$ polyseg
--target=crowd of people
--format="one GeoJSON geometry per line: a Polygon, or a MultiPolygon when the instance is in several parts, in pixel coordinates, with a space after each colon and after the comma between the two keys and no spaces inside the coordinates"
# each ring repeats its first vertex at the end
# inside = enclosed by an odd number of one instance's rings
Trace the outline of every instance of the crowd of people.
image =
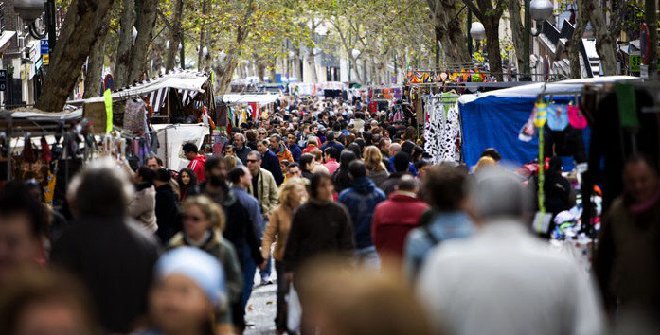
{"type": "MultiPolygon", "coordinates": [[[[255,285],[277,285],[277,310],[274,321],[276,334],[603,334],[608,324],[615,324],[620,334],[654,332],[660,307],[660,184],[657,167],[647,157],[631,157],[625,167],[625,192],[603,220],[600,245],[594,261],[596,281],[571,256],[549,249],[547,241],[529,232],[536,185],[501,165],[498,150],[488,148],[474,170],[457,163],[430,164],[420,145],[418,129],[405,119],[393,121],[389,112],[370,114],[358,100],[349,104],[337,99],[279,102],[277,112],[262,120],[251,120],[233,129],[221,155],[208,154],[190,142],[181,147],[190,164],[179,171],[172,171],[155,155],[134,171],[124,159],[103,158],[90,162],[68,185],[66,200],[68,218],[43,203],[43,190],[29,182],[12,181],[0,192],[0,334],[242,334],[246,329],[246,308],[255,285]],[[288,307],[295,290],[302,312],[288,307]]],[[[553,157],[546,201],[550,211],[571,207],[574,202],[553,157]]]]}

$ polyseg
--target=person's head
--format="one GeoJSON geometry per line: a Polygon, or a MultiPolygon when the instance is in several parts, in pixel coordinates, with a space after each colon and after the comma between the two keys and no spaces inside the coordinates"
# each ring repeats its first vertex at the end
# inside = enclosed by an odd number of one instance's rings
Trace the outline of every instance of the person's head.
{"type": "Polygon", "coordinates": [[[410,175],[403,175],[398,185],[398,191],[400,191],[412,193],[418,193],[419,191],[419,181],[414,177],[410,175]]]}
{"type": "Polygon", "coordinates": [[[432,166],[427,160],[421,159],[414,163],[414,168],[418,171],[418,175],[420,179],[423,179],[426,174],[427,170],[432,166]]]}
{"type": "Polygon", "coordinates": [[[225,223],[225,217],[222,208],[209,198],[203,195],[187,197],[182,206],[183,212],[183,226],[186,236],[195,240],[200,240],[207,231],[223,231],[225,223]]]}
{"type": "Polygon", "coordinates": [[[269,149],[269,143],[271,143],[267,140],[265,139],[257,142],[257,151],[262,155],[266,153],[269,149]]]}
{"type": "Polygon", "coordinates": [[[478,160],[476,165],[474,166],[473,171],[474,173],[478,173],[478,172],[487,168],[495,166],[497,164],[495,160],[489,156],[483,156],[478,160]]]}
{"type": "Polygon", "coordinates": [[[309,136],[308,140],[307,141],[307,146],[316,147],[318,147],[319,143],[319,141],[318,137],[314,136],[309,136]]]}
{"type": "Polygon", "coordinates": [[[183,145],[183,149],[186,159],[191,160],[193,160],[198,154],[198,147],[193,143],[187,143],[183,145]]]}
{"type": "Polygon", "coordinates": [[[182,168],[179,173],[177,180],[178,184],[182,187],[192,186],[197,184],[197,178],[193,171],[191,169],[187,168],[182,168]]]}
{"type": "Polygon", "coordinates": [[[268,133],[267,133],[266,129],[262,128],[259,128],[258,131],[258,138],[259,140],[263,140],[267,138],[268,133]]]}
{"type": "Polygon", "coordinates": [[[391,140],[388,138],[382,138],[379,136],[375,136],[374,139],[378,139],[378,146],[381,151],[389,154],[389,148],[391,145],[391,140]]]}
{"type": "MultiPolygon", "coordinates": [[[[407,282],[395,266],[384,264],[382,271],[372,271],[363,267],[359,268],[343,260],[325,259],[317,259],[302,268],[299,275],[301,279],[298,291],[300,295],[303,309],[310,325],[322,329],[323,334],[340,335],[374,335],[379,334],[400,335],[408,334],[423,335],[436,334],[414,290],[406,284],[407,282]]],[[[313,329],[302,329],[308,331],[313,333],[313,329]]]]}
{"type": "Polygon", "coordinates": [[[289,133],[287,136],[287,142],[288,146],[292,146],[292,145],[296,144],[296,138],[295,134],[289,133]]]}
{"type": "Polygon", "coordinates": [[[37,201],[21,183],[14,182],[7,185],[0,193],[0,280],[10,271],[20,266],[32,265],[39,255],[42,249],[43,241],[46,235],[46,228],[47,224],[44,210],[41,203],[37,201]]]}
{"type": "Polygon", "coordinates": [[[402,148],[400,144],[398,143],[392,143],[388,148],[388,152],[390,157],[393,157],[398,153],[402,151],[402,148]]]}
{"type": "Polygon", "coordinates": [[[349,163],[349,169],[348,169],[350,177],[354,180],[366,177],[367,170],[365,164],[361,160],[357,159],[349,163]]]}
{"type": "Polygon", "coordinates": [[[314,156],[314,161],[315,165],[322,164],[323,162],[323,152],[319,149],[315,149],[309,152],[314,156]]]}
{"type": "Polygon", "coordinates": [[[79,334],[91,335],[99,334],[95,318],[91,313],[92,308],[85,291],[75,278],[65,274],[48,270],[23,269],[8,276],[0,293],[0,334],[35,335],[79,334]]]}
{"type": "Polygon", "coordinates": [[[188,333],[215,334],[215,312],[224,305],[224,273],[221,265],[216,258],[197,248],[191,247],[181,247],[172,250],[160,257],[155,266],[154,275],[154,282],[151,289],[149,300],[151,320],[155,327],[165,334],[184,334],[188,333]]]}
{"type": "Polygon", "coordinates": [[[238,132],[233,135],[234,144],[236,147],[236,149],[241,149],[244,147],[246,140],[245,134],[244,136],[243,133],[238,132]]]}
{"type": "Polygon", "coordinates": [[[413,151],[416,146],[416,144],[409,140],[405,140],[401,145],[401,151],[405,152],[412,156],[413,151]]]}
{"type": "Polygon", "coordinates": [[[335,132],[330,131],[326,136],[326,140],[329,142],[334,141],[335,138],[334,133],[335,132]]]}
{"type": "Polygon", "coordinates": [[[502,158],[501,155],[496,149],[492,148],[488,148],[482,152],[480,157],[488,157],[492,158],[495,162],[497,162],[501,161],[502,158]]]}
{"type": "Polygon", "coordinates": [[[252,175],[249,169],[245,167],[236,167],[229,171],[227,177],[230,182],[235,185],[247,188],[252,184],[252,175]]]}
{"type": "Polygon", "coordinates": [[[154,185],[157,186],[168,185],[171,179],[171,175],[169,171],[165,168],[160,168],[155,171],[154,185]]]}
{"type": "Polygon", "coordinates": [[[226,156],[230,156],[235,154],[235,151],[234,146],[230,145],[225,145],[223,149],[223,154],[226,156]]]}
{"type": "Polygon", "coordinates": [[[252,142],[256,141],[258,137],[257,133],[258,132],[252,129],[251,129],[247,131],[246,130],[245,136],[247,141],[252,142]]]}
{"type": "Polygon", "coordinates": [[[362,156],[362,150],[360,146],[356,143],[352,143],[348,145],[346,149],[354,152],[357,158],[361,158],[362,156]]]}
{"type": "Polygon", "coordinates": [[[422,187],[424,196],[429,204],[438,211],[444,212],[448,212],[460,210],[463,205],[467,195],[466,183],[468,175],[462,170],[458,169],[447,163],[443,163],[436,166],[430,167],[426,172],[422,187]]]}
{"type": "Polygon", "coordinates": [[[216,186],[224,186],[227,170],[225,163],[222,157],[216,156],[211,156],[206,159],[205,164],[205,174],[207,182],[211,185],[216,186]]]}
{"type": "Polygon", "coordinates": [[[141,167],[136,170],[133,176],[133,183],[137,185],[146,184],[144,185],[149,185],[153,184],[153,181],[155,177],[155,172],[151,169],[145,166],[146,167],[141,167]]]}
{"type": "Polygon", "coordinates": [[[524,187],[519,178],[512,172],[497,166],[493,166],[484,169],[475,174],[470,193],[470,203],[474,215],[479,222],[487,222],[502,219],[511,219],[524,221],[529,214],[531,201],[531,195],[526,187],[524,187]]]}
{"type": "Polygon", "coordinates": [[[276,151],[279,149],[280,141],[281,139],[279,135],[275,134],[270,136],[269,141],[270,148],[275,151],[276,151]]]}
{"type": "Polygon", "coordinates": [[[410,158],[408,154],[404,152],[398,152],[398,153],[394,155],[393,161],[393,165],[395,172],[402,173],[404,173],[408,171],[410,163],[410,158]]]}
{"type": "Polygon", "coordinates": [[[311,171],[313,167],[314,160],[315,158],[313,154],[309,153],[305,153],[303,154],[302,154],[299,161],[300,167],[303,171],[311,171]]]}
{"type": "Polygon", "coordinates": [[[365,164],[368,170],[375,172],[385,170],[385,167],[383,163],[383,156],[381,152],[377,147],[373,146],[367,146],[364,151],[364,158],[365,164]]]}
{"type": "Polygon", "coordinates": [[[627,202],[632,203],[640,203],[652,199],[660,187],[657,170],[649,157],[639,155],[635,155],[627,160],[623,170],[624,191],[627,202]]]}
{"type": "Polygon", "coordinates": [[[333,160],[338,161],[339,159],[340,154],[338,150],[333,147],[329,147],[325,149],[324,154],[324,158],[326,162],[333,160]]]}
{"type": "Polygon", "coordinates": [[[153,170],[156,170],[164,166],[163,165],[162,160],[156,156],[152,156],[148,158],[145,164],[145,166],[153,170]]]}
{"type": "Polygon", "coordinates": [[[288,180],[281,188],[278,198],[279,204],[294,209],[307,200],[307,189],[305,184],[303,180],[295,177],[288,180]]]}
{"type": "Polygon", "coordinates": [[[247,163],[247,167],[253,175],[259,174],[258,173],[262,163],[261,154],[259,151],[253,151],[255,150],[248,152],[246,163],[247,163]]]}
{"type": "Polygon", "coordinates": [[[310,188],[310,192],[311,198],[317,201],[327,202],[332,200],[332,194],[334,190],[330,174],[319,172],[313,174],[311,179],[310,188]]]}
{"type": "Polygon", "coordinates": [[[350,162],[357,159],[357,157],[353,151],[344,149],[341,153],[340,156],[340,168],[343,170],[348,170],[350,162]]]}
{"type": "Polygon", "coordinates": [[[88,164],[82,171],[77,178],[80,179],[76,193],[75,202],[78,213],[81,219],[123,219],[126,215],[128,206],[133,197],[133,188],[129,181],[129,177],[122,169],[118,168],[112,160],[108,159],[99,159],[88,164]]]}
{"type": "Polygon", "coordinates": [[[302,173],[302,172],[299,165],[296,163],[290,163],[287,168],[287,171],[290,177],[298,178],[301,177],[302,173]]]}

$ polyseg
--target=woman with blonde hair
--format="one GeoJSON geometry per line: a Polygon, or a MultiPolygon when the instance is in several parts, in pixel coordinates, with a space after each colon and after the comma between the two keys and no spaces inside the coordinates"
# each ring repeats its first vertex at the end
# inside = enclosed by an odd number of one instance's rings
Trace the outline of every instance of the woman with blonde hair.
{"type": "Polygon", "coordinates": [[[272,244],[276,242],[274,252],[274,257],[276,261],[277,281],[277,312],[275,321],[278,333],[287,331],[287,316],[286,312],[287,308],[285,299],[289,286],[284,273],[282,263],[283,256],[295,209],[307,200],[306,183],[304,179],[298,178],[292,178],[281,187],[279,197],[279,205],[275,208],[271,214],[270,219],[263,235],[261,251],[264,259],[270,259],[271,248],[272,244]]]}
{"type": "Polygon", "coordinates": [[[230,309],[230,313],[225,313],[219,320],[221,325],[230,325],[239,326],[244,313],[240,313],[241,305],[242,275],[238,256],[232,244],[223,238],[222,234],[225,224],[225,216],[222,208],[208,197],[203,195],[189,197],[182,203],[183,213],[183,231],[175,235],[169,242],[168,250],[186,246],[198,248],[221,261],[226,278],[226,289],[230,309]]]}
{"type": "Polygon", "coordinates": [[[482,156],[477,162],[473,169],[473,173],[475,173],[475,174],[484,169],[490,167],[497,165],[497,162],[492,158],[488,156],[482,156]]]}
{"type": "Polygon", "coordinates": [[[242,164],[241,162],[236,156],[232,155],[225,155],[223,159],[225,163],[227,170],[228,171],[229,171],[236,167],[242,166],[242,164]]]}
{"type": "Polygon", "coordinates": [[[373,146],[367,146],[364,151],[364,155],[365,165],[367,169],[367,177],[371,179],[377,187],[381,188],[384,181],[388,178],[389,174],[383,162],[383,156],[381,152],[377,147],[373,146]]]}

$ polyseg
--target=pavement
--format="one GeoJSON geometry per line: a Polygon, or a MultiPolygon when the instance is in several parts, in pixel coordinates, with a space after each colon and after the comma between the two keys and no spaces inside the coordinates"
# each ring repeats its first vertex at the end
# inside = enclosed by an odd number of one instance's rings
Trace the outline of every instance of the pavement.
{"type": "MultiPolygon", "coordinates": [[[[246,335],[276,335],[276,329],[274,321],[276,314],[276,274],[273,270],[272,279],[274,284],[263,286],[255,287],[248,302],[246,309],[246,321],[248,325],[244,333],[246,335]]],[[[258,272],[255,278],[255,285],[258,285],[260,279],[258,272]]]]}

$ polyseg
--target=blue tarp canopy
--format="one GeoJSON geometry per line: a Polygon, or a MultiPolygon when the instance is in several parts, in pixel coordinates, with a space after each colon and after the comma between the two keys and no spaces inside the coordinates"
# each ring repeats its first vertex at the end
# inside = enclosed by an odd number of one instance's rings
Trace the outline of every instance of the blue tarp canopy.
{"type": "MultiPolygon", "coordinates": [[[[530,142],[519,141],[518,135],[522,127],[529,118],[538,95],[544,92],[557,95],[552,98],[558,102],[566,102],[581,93],[582,87],[586,84],[595,84],[611,82],[621,80],[634,80],[639,78],[618,76],[581,80],[567,80],[554,83],[536,83],[475,95],[462,95],[458,101],[462,132],[462,151],[465,163],[470,167],[474,166],[480,157],[482,151],[488,148],[494,148],[500,152],[504,160],[517,165],[528,163],[538,156],[538,135],[530,142]]],[[[565,168],[572,169],[573,163],[565,160],[565,168]]],[[[588,132],[584,132],[585,143],[588,138],[588,132]]]]}

